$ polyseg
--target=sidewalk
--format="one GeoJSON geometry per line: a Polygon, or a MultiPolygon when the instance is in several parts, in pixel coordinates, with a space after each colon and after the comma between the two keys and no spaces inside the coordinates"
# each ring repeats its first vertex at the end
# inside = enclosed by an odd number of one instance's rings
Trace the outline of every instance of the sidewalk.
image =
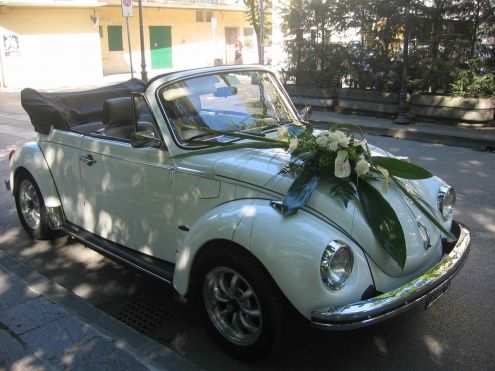
{"type": "Polygon", "coordinates": [[[25,370],[106,370],[130,371],[151,370],[199,370],[171,350],[140,334],[97,309],[59,285],[28,269],[0,250],[0,370],[16,371],[25,370]]]}
{"type": "Polygon", "coordinates": [[[393,137],[399,139],[404,139],[420,141],[472,148],[480,150],[495,150],[495,127],[483,128],[471,128],[438,124],[419,122],[404,126],[394,124],[391,119],[324,111],[313,111],[310,120],[318,127],[327,127],[328,123],[343,125],[354,131],[362,131],[369,134],[393,137]]]}

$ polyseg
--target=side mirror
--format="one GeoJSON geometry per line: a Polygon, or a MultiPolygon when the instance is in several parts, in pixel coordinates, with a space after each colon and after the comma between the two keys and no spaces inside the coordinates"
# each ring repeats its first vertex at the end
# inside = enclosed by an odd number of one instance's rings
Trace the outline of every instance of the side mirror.
{"type": "Polygon", "coordinates": [[[299,118],[303,121],[309,121],[310,115],[311,117],[311,112],[312,108],[309,104],[299,111],[299,118]]]}
{"type": "Polygon", "coordinates": [[[133,148],[146,148],[148,147],[153,148],[161,148],[161,141],[155,135],[154,130],[143,130],[132,133],[130,137],[130,142],[133,148]]]}

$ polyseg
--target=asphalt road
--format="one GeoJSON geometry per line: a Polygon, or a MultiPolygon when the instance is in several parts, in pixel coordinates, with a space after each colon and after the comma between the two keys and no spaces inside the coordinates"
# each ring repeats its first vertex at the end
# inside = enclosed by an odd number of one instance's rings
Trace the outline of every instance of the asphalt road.
{"type": "MultiPolygon", "coordinates": [[[[469,259],[463,269],[453,282],[449,291],[427,311],[418,309],[371,328],[345,333],[325,333],[290,323],[286,326],[294,326],[294,335],[285,341],[283,350],[267,359],[253,364],[244,364],[227,357],[205,334],[195,309],[177,299],[171,289],[128,268],[115,263],[72,240],[63,238],[53,243],[30,241],[21,228],[15,210],[13,199],[2,187],[0,191],[0,248],[8,251],[14,259],[54,280],[100,308],[173,349],[206,370],[340,370],[376,369],[381,370],[495,370],[495,251],[493,245],[495,231],[495,154],[478,152],[466,149],[369,136],[369,141],[399,155],[406,156],[429,169],[456,187],[458,196],[457,219],[470,227],[473,233],[473,248],[469,259]]],[[[32,137],[33,133],[25,115],[20,110],[17,97],[0,95],[0,178],[7,178],[7,149],[32,137]]]]}

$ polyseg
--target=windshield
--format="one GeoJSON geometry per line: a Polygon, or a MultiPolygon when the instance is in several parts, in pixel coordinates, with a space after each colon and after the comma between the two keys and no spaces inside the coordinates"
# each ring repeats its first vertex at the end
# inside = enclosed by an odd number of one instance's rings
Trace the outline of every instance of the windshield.
{"type": "Polygon", "coordinates": [[[260,134],[264,131],[298,120],[291,107],[286,104],[271,74],[263,71],[247,71],[221,73],[184,80],[168,86],[160,91],[160,98],[168,117],[178,138],[183,142],[199,139],[206,140],[214,138],[219,141],[219,134],[212,134],[211,130],[226,132],[238,131],[247,133],[260,134]]]}

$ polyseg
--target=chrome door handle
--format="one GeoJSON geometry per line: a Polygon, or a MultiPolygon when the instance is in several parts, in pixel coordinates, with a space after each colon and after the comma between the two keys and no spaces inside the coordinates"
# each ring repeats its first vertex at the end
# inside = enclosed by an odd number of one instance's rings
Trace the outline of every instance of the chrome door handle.
{"type": "Polygon", "coordinates": [[[87,166],[92,166],[96,161],[91,154],[89,154],[85,156],[80,156],[80,161],[84,162],[87,166]]]}

